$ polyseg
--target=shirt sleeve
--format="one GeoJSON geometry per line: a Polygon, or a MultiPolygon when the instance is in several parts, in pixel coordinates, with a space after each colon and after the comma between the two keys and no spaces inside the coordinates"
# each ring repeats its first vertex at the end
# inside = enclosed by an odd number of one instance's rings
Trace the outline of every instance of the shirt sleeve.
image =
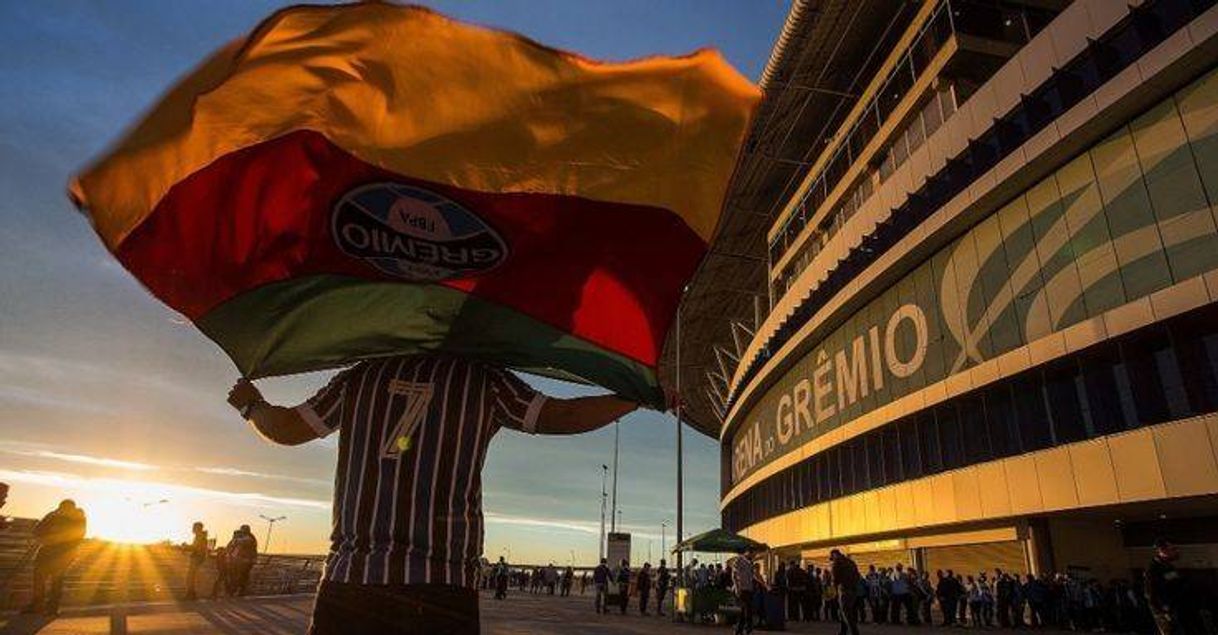
{"type": "Polygon", "coordinates": [[[301,417],[320,438],[325,437],[337,430],[341,423],[341,418],[348,380],[352,369],[347,369],[334,376],[322,389],[296,408],[301,417]]]}
{"type": "Polygon", "coordinates": [[[493,417],[499,425],[532,434],[536,432],[537,419],[547,397],[532,388],[517,376],[507,370],[491,367],[488,371],[488,388],[493,405],[493,417]]]}

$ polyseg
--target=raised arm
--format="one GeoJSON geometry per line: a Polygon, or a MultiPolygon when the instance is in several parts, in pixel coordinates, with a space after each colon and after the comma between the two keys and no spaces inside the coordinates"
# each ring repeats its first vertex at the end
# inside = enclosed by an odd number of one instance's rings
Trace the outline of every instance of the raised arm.
{"type": "Polygon", "coordinates": [[[604,426],[637,409],[640,405],[611,395],[568,399],[547,398],[537,418],[536,433],[558,435],[577,434],[597,429],[604,426]]]}
{"type": "Polygon", "coordinates": [[[230,392],[227,402],[242,414],[262,437],[277,444],[291,446],[299,445],[318,438],[318,434],[303,418],[297,409],[272,405],[266,402],[258,389],[248,380],[240,379],[230,392]]]}

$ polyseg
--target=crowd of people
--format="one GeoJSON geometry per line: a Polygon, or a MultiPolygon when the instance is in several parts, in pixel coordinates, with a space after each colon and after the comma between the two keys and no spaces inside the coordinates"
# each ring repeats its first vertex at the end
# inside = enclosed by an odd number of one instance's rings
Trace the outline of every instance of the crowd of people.
{"type": "Polygon", "coordinates": [[[210,556],[214,564],[215,575],[210,594],[211,599],[216,599],[224,595],[241,598],[247,594],[253,568],[257,560],[258,542],[248,525],[242,525],[234,531],[228,543],[222,546],[218,544],[213,548],[208,533],[201,522],[195,522],[192,527],[192,541],[186,548],[189,558],[184,596],[188,600],[197,600],[197,576],[210,556]]]}
{"type": "MultiPolygon", "coordinates": [[[[650,562],[645,562],[641,568],[633,570],[625,559],[612,569],[604,557],[600,563],[590,572],[586,570],[578,575],[579,595],[585,595],[590,586],[595,594],[594,607],[598,614],[608,613],[614,605],[623,616],[628,612],[631,598],[637,598],[638,613],[649,616],[653,607],[657,616],[664,616],[663,605],[674,579],[665,560],[661,559],[658,567],[653,568],[650,562]]],[[[557,589],[560,596],[570,596],[576,583],[577,576],[573,567],[567,567],[560,573],[552,563],[544,567],[524,568],[512,568],[501,556],[498,562],[488,568],[482,576],[480,588],[493,590],[495,600],[503,600],[512,587],[522,592],[554,595],[557,589]]]]}
{"type": "Polygon", "coordinates": [[[1114,580],[1106,584],[1099,580],[1062,573],[1037,575],[1011,573],[998,568],[971,574],[951,570],[921,571],[899,564],[889,568],[870,566],[864,575],[849,557],[833,549],[828,567],[796,562],[780,563],[768,579],[747,555],[733,558],[726,567],[699,565],[690,578],[695,586],[715,586],[735,592],[741,613],[737,633],[751,632],[755,622],[763,625],[768,612],[765,603],[775,598],[784,605],[786,621],[838,621],[841,634],[857,635],[860,623],[955,626],[979,628],[1044,628],[1088,632],[1159,633],[1163,635],[1189,635],[1207,632],[1200,610],[1205,604],[1185,582],[1172,563],[1178,558],[1178,551],[1169,541],[1161,540],[1155,543],[1155,555],[1143,574],[1135,581],[1114,580]]]}

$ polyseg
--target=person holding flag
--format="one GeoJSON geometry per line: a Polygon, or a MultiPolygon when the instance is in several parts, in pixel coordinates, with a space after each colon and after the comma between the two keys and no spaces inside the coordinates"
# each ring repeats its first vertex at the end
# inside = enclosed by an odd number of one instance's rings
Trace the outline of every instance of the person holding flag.
{"type": "Polygon", "coordinates": [[[315,635],[363,633],[479,633],[480,624],[475,571],[483,546],[481,468],[492,437],[504,427],[532,434],[576,434],[597,429],[637,409],[637,404],[610,395],[568,399],[547,398],[510,372],[481,362],[449,356],[419,355],[364,361],[340,373],[314,396],[294,409],[269,405],[250,381],[238,381],[228,400],[268,441],[291,446],[338,432],[338,471],[335,483],[332,542],[317,595],[311,631],[315,635]]]}

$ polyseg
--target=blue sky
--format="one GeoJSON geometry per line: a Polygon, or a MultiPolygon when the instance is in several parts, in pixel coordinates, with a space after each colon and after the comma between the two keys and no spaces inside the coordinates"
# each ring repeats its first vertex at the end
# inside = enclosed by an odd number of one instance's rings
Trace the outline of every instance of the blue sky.
{"type": "MultiPolygon", "coordinates": [[[[176,314],[153,300],[109,255],[63,194],[67,177],[118,137],[172,82],[217,47],[247,31],[281,3],[248,0],[71,2],[0,3],[0,204],[0,479],[14,485],[6,515],[44,514],[65,491],[85,504],[97,534],[183,538],[196,517],[224,535],[240,522],[256,522],[259,514],[289,516],[276,530],[274,551],[319,552],[325,548],[335,447],[329,439],[296,448],[274,448],[255,437],[223,402],[236,371],[221,351],[176,314]]],[[[747,76],[758,77],[788,9],[786,0],[619,0],[596,2],[565,0],[502,0],[493,2],[439,2],[428,5],[457,18],[519,32],[551,45],[608,60],[688,52],[703,45],[717,47],[747,76]]],[[[504,431],[494,440],[484,475],[488,556],[510,553],[515,561],[590,561],[595,553],[599,519],[600,465],[611,461],[613,430],[609,428],[574,438],[541,438],[504,431]]],[[[624,528],[635,533],[635,555],[660,554],[660,522],[674,519],[674,422],[670,416],[641,411],[622,420],[619,500],[624,528]]],[[[718,447],[712,439],[686,430],[686,534],[717,525],[718,447]]],[[[272,401],[296,402],[320,385],[325,376],[314,375],[261,382],[272,401]]],[[[545,380],[532,381],[557,397],[584,394],[588,390],[545,380]]]]}

